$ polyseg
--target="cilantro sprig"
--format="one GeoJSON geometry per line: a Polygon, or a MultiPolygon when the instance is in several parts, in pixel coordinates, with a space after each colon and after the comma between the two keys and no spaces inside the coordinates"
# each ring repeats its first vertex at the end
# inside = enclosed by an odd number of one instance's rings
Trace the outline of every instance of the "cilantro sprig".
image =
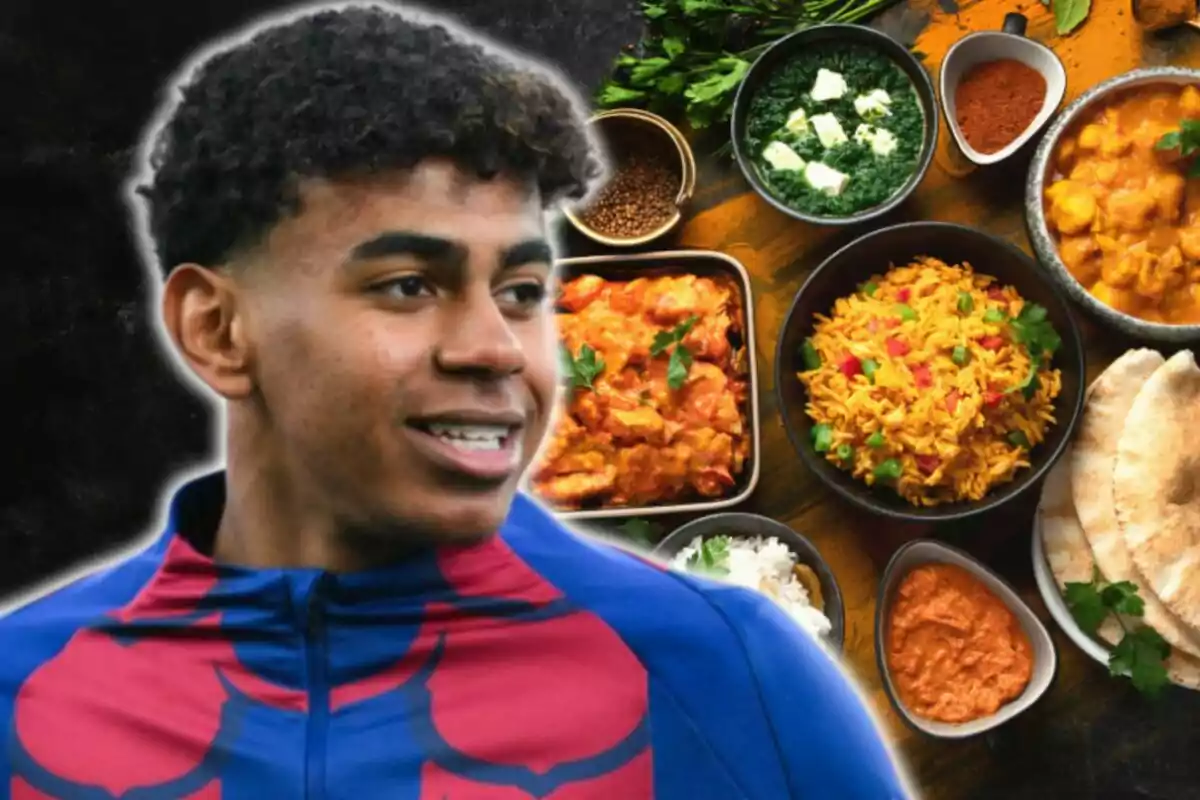
{"type": "Polygon", "coordinates": [[[618,526],[620,534],[631,543],[648,550],[654,546],[654,542],[661,537],[662,530],[659,525],[639,517],[633,517],[626,520],[618,526]]]}
{"type": "Polygon", "coordinates": [[[640,43],[617,59],[613,72],[598,92],[597,101],[601,107],[640,106],[677,119],[684,118],[695,129],[707,128],[728,121],[734,96],[752,62],[774,41],[792,32],[819,23],[854,23],[892,4],[895,0],[849,0],[835,3],[822,0],[643,0],[639,1],[646,28],[640,43]]]}
{"type": "Polygon", "coordinates": [[[1097,568],[1090,582],[1070,582],[1065,585],[1064,598],[1077,624],[1088,635],[1095,636],[1102,623],[1112,614],[1124,630],[1122,637],[1110,653],[1108,666],[1111,676],[1128,678],[1138,691],[1150,697],[1156,697],[1169,682],[1165,661],[1171,653],[1171,647],[1156,630],[1143,624],[1126,622],[1128,618],[1140,619],[1144,612],[1144,602],[1137,592],[1137,587],[1130,581],[1107,583],[1097,568]]]}
{"type": "Polygon", "coordinates": [[[1010,320],[1009,325],[1014,341],[1026,348],[1031,360],[1030,370],[1021,383],[1009,389],[1009,393],[1020,391],[1026,399],[1032,398],[1038,387],[1038,375],[1043,366],[1051,359],[1061,345],[1061,337],[1048,319],[1048,313],[1045,308],[1029,302],[1023,306],[1017,317],[1010,320]]]}
{"type": "Polygon", "coordinates": [[[561,368],[572,389],[594,389],[593,381],[602,373],[605,367],[604,359],[589,345],[585,343],[580,348],[578,355],[573,355],[565,346],[560,348],[561,368]]]}
{"type": "Polygon", "coordinates": [[[680,389],[684,384],[693,361],[693,355],[683,346],[683,340],[698,321],[698,316],[691,316],[668,331],[660,331],[655,335],[650,348],[650,355],[657,358],[669,349],[671,350],[669,358],[667,374],[668,384],[671,389],[680,389]]]}
{"type": "Polygon", "coordinates": [[[690,571],[716,576],[724,576],[730,574],[725,562],[728,556],[730,540],[728,536],[718,535],[703,541],[697,551],[690,556],[686,563],[686,568],[690,571]]]}
{"type": "MultiPolygon", "coordinates": [[[[1156,143],[1156,149],[1162,151],[1178,150],[1181,156],[1185,158],[1190,158],[1200,152],[1200,120],[1185,119],[1181,120],[1179,129],[1163,134],[1156,143]]],[[[1191,164],[1187,174],[1189,178],[1200,176],[1200,160],[1194,160],[1191,164]]]]}

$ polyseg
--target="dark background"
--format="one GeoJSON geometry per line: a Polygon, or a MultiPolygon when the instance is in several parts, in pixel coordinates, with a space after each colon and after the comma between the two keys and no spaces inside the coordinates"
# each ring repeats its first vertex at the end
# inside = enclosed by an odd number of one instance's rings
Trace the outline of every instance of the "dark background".
{"type": "MultiPolygon", "coordinates": [[[[0,595],[5,595],[142,535],[156,522],[161,499],[176,472],[211,455],[209,404],[179,385],[150,328],[147,279],[130,236],[121,195],[134,144],[159,101],[163,84],[196,46],[288,3],[227,0],[181,3],[159,0],[93,0],[67,4],[33,0],[0,0],[0,246],[4,257],[0,275],[0,383],[8,431],[0,439],[0,595]]],[[[617,51],[641,31],[633,0],[443,0],[428,4],[498,38],[550,59],[579,84],[594,88],[602,82],[617,51]]]]}

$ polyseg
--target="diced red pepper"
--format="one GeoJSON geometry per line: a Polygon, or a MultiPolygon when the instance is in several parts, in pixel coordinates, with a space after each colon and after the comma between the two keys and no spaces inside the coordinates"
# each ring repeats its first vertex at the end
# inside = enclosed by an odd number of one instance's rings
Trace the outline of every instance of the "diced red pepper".
{"type": "Polygon", "coordinates": [[[890,329],[898,327],[902,321],[900,318],[893,317],[888,319],[884,323],[886,327],[890,329]]]}
{"type": "Polygon", "coordinates": [[[878,331],[879,323],[876,318],[872,318],[868,320],[866,327],[869,333],[873,334],[878,331]]]}
{"type": "Polygon", "coordinates": [[[988,289],[987,294],[988,298],[994,300],[1004,300],[1005,298],[1002,287],[998,286],[993,286],[988,289]]]}
{"type": "Polygon", "coordinates": [[[992,390],[988,390],[983,393],[984,405],[988,407],[993,407],[998,406],[1003,396],[1003,393],[992,390]]]}
{"type": "Polygon", "coordinates": [[[924,364],[919,364],[910,368],[915,382],[918,388],[928,388],[933,384],[932,375],[928,366],[924,364]]]}
{"type": "Polygon", "coordinates": [[[948,412],[952,414],[956,412],[961,396],[960,392],[956,389],[952,389],[947,395],[945,403],[948,412]]]}
{"type": "Polygon", "coordinates": [[[923,474],[929,475],[936,471],[940,464],[940,459],[935,456],[918,454],[915,457],[918,467],[923,474]]]}
{"type": "Polygon", "coordinates": [[[991,351],[996,351],[1002,348],[1005,340],[1002,336],[996,335],[990,335],[983,337],[980,341],[980,345],[985,349],[991,351]]]}
{"type": "Polygon", "coordinates": [[[858,358],[850,354],[846,354],[839,365],[839,370],[848,378],[852,378],[857,375],[862,373],[862,363],[858,358]]]}
{"type": "Polygon", "coordinates": [[[911,289],[906,287],[899,290],[897,296],[899,302],[903,303],[907,303],[911,296],[911,289]]]}
{"type": "Polygon", "coordinates": [[[909,345],[902,340],[895,338],[888,338],[886,341],[886,346],[889,356],[894,357],[901,357],[907,354],[910,350],[909,345]]]}

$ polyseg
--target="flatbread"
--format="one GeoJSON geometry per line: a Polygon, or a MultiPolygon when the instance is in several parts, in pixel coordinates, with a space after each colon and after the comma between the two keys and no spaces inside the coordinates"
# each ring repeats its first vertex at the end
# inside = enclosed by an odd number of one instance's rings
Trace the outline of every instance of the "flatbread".
{"type": "Polygon", "coordinates": [[[1131,556],[1114,507],[1114,478],[1118,448],[1128,415],[1140,391],[1152,375],[1167,362],[1162,355],[1152,349],[1130,350],[1116,360],[1092,385],[1075,441],[1071,483],[1075,510],[1100,572],[1111,582],[1129,581],[1134,584],[1144,602],[1144,622],[1159,632],[1173,647],[1200,659],[1200,634],[1189,629],[1158,598],[1142,577],[1131,556]]]}
{"type": "Polygon", "coordinates": [[[1182,351],[1169,360],[1146,381],[1129,411],[1119,444],[1114,477],[1114,505],[1128,548],[1139,573],[1171,612],[1200,636],[1200,371],[1190,351],[1182,351]]]}
{"type": "MultiPolygon", "coordinates": [[[[1044,484],[1038,511],[1044,552],[1059,589],[1064,591],[1066,582],[1090,582],[1094,576],[1095,561],[1082,527],[1075,514],[1072,497],[1072,455],[1070,447],[1048,475],[1044,484]]],[[[1169,678],[1172,683],[1191,690],[1200,690],[1200,660],[1174,648],[1166,663],[1169,678]]],[[[1123,635],[1123,628],[1117,620],[1110,616],[1101,625],[1097,633],[1099,638],[1114,647],[1123,635]]]]}

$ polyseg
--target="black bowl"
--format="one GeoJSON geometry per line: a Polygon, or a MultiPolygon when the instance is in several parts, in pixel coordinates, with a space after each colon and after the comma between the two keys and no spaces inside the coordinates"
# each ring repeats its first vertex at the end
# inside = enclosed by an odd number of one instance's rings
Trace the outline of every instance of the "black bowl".
{"type": "Polygon", "coordinates": [[[775,378],[777,398],[787,435],[804,462],[823,482],[849,501],[871,512],[898,520],[929,522],[959,520],[992,510],[1023,494],[1049,471],[1068,443],[1082,411],[1085,391],[1085,357],[1079,330],[1064,294],[1030,257],[1009,242],[972,228],[949,223],[915,222],[891,226],[856,239],[823,262],[799,290],[784,321],[777,344],[775,378]],[[1062,390],[1055,402],[1056,423],[1031,454],[1031,466],[1018,472],[1011,482],[996,487],[980,501],[952,503],[926,508],[914,506],[888,490],[870,487],[826,461],[811,445],[812,422],[806,413],[807,391],[795,374],[802,369],[800,352],[804,339],[812,334],[815,313],[829,314],[836,299],[852,294],[870,276],[886,272],[890,265],[902,266],[923,255],[940,259],[951,265],[968,261],[975,270],[1016,288],[1023,298],[1044,307],[1062,342],[1053,362],[1062,374],[1062,390]]]}
{"type": "Polygon", "coordinates": [[[888,213],[904,202],[922,181],[931,164],[937,145],[939,126],[939,111],[933,84],[925,68],[905,47],[884,33],[858,25],[829,24],[810,27],[781,38],[760,55],[747,72],[735,95],[731,117],[731,141],[735,158],[746,179],[760,196],[779,211],[796,219],[817,225],[846,226],[877,218],[888,213]],[[853,43],[874,47],[892,59],[911,81],[920,102],[926,123],[921,155],[913,175],[891,198],[876,206],[843,217],[815,216],[791,207],[775,196],[762,180],[750,154],[745,149],[744,140],[749,102],[761,85],[780,67],[816,44],[830,42],[853,43]]]}
{"type": "Polygon", "coordinates": [[[775,537],[797,557],[798,562],[812,568],[819,581],[824,603],[823,613],[830,620],[831,629],[824,639],[832,650],[840,651],[844,643],[844,606],[841,592],[832,571],[813,544],[786,524],[755,514],[731,512],[710,515],[682,525],[659,543],[652,554],[668,562],[681,552],[698,536],[705,540],[720,535],[751,538],[760,536],[766,538],[775,537]]]}

